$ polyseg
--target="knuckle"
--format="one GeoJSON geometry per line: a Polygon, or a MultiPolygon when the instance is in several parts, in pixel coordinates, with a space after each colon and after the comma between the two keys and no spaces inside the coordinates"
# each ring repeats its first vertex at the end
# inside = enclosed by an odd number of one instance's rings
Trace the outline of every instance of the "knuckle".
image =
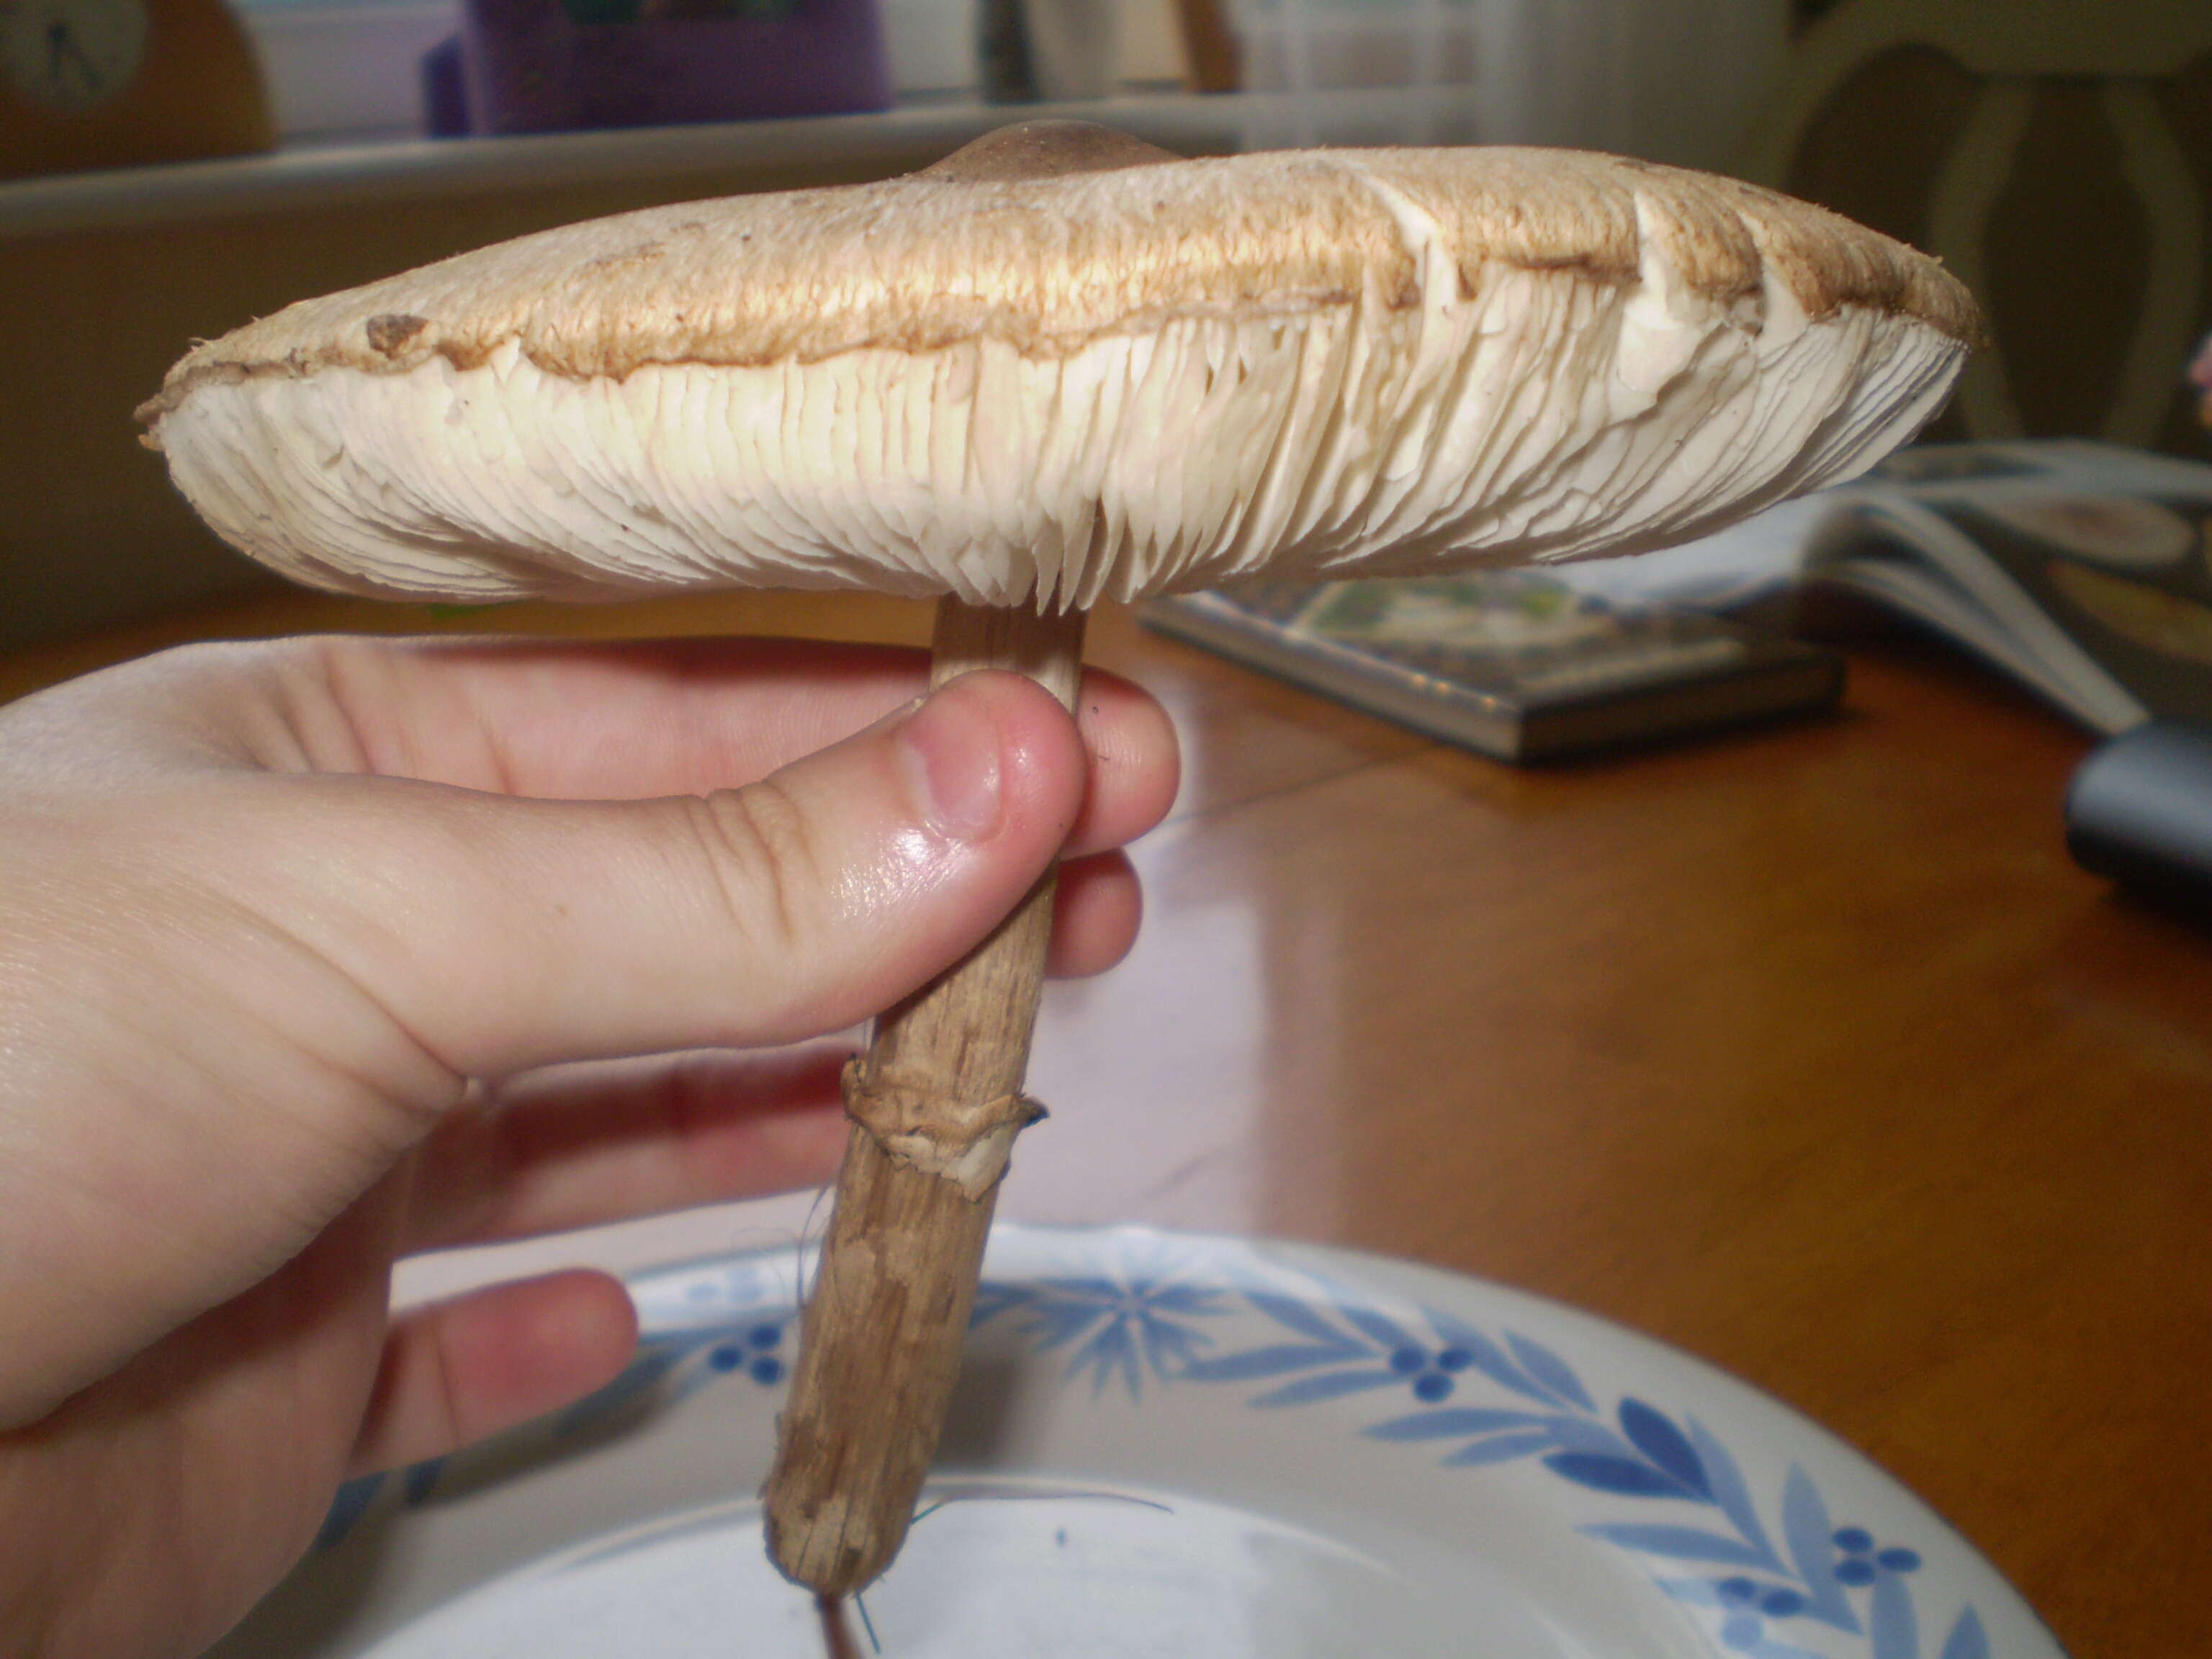
{"type": "Polygon", "coordinates": [[[750,949],[790,954],[800,947],[808,933],[809,896],[819,890],[823,875],[821,856],[808,815],[787,791],[772,780],[685,800],[687,821],[706,865],[725,924],[750,949]]]}

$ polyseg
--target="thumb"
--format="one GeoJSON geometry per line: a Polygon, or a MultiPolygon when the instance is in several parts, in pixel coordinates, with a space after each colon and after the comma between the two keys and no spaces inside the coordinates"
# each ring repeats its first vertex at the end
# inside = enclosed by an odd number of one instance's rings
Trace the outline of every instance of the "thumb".
{"type": "Polygon", "coordinates": [[[498,1074],[585,1058],[790,1042],[842,1029],[890,1005],[966,954],[1009,913],[1053,861],[1084,800],[1087,761],[1073,719],[1047,691],[1016,675],[967,675],[857,735],[745,787],[696,797],[617,803],[549,802],[377,780],[398,792],[387,847],[405,848],[405,868],[385,866],[378,904],[355,908],[348,939],[322,945],[438,1061],[462,1075],[498,1074]]]}

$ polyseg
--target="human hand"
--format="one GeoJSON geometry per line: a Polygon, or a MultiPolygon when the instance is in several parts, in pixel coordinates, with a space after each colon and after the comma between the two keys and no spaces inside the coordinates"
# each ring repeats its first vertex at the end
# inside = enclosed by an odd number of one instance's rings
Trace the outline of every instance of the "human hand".
{"type": "Polygon", "coordinates": [[[196,1653],[242,1614],[305,1548],[342,1477],[437,1455],[589,1392],[622,1369],[636,1333],[622,1287],[588,1272],[503,1285],[388,1322],[390,1266],[409,1251],[583,1225],[826,1179],[842,1140],[832,1055],[738,1054],[843,1030],[963,956],[1063,854],[1052,968],[1073,975],[1110,966],[1134,939],[1139,895],[1120,845],[1158,822],[1176,788],[1175,740],[1158,706],[1111,676],[1086,675],[1078,726],[1039,688],[1005,674],[965,678],[910,709],[927,674],[919,653],[768,641],[611,647],[332,640],[192,648],[111,671],[0,709],[0,1624],[11,1659],[146,1659],[196,1653]],[[689,1054],[687,1060],[573,1067],[571,1062],[689,1054]]]}

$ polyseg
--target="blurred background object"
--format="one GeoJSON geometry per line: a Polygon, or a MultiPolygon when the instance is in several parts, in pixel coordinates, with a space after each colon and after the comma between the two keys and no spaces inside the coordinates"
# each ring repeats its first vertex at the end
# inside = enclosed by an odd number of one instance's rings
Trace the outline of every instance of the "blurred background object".
{"type": "Polygon", "coordinates": [[[2189,377],[2198,395],[2197,411],[2199,421],[2208,430],[2212,430],[2212,334],[2208,334],[2201,345],[2189,377]]]}
{"type": "Polygon", "coordinates": [[[2212,726],[2201,723],[2156,722],[2141,726],[2099,746],[2075,772],[2068,792],[2065,813],[2069,851],[2084,868],[2112,878],[2139,896],[2201,920],[2212,918],[2212,726]]]}
{"type": "Polygon", "coordinates": [[[2206,238],[2212,211],[2212,4],[2177,0],[1840,0],[1805,32],[1790,55],[1745,152],[1745,175],[1805,196],[1942,257],[1980,297],[1995,336],[1933,437],[2085,436],[2194,455],[2205,449],[2179,368],[2212,320],[2212,264],[2206,238]]]}
{"type": "Polygon", "coordinates": [[[430,125],[487,134],[520,134],[769,118],[880,110],[890,105],[891,91],[876,0],[463,0],[463,24],[452,59],[456,72],[443,91],[459,107],[436,112],[430,125]]]}
{"type": "Polygon", "coordinates": [[[221,0],[13,0],[0,8],[0,179],[259,152],[276,141],[254,54],[239,22],[221,0]]]}
{"type": "Polygon", "coordinates": [[[1247,88],[1297,94],[1265,140],[1271,144],[1332,143],[1515,143],[1595,149],[1692,166],[1724,166],[1788,40],[1788,0],[1233,0],[1247,88]],[[1348,92],[1366,104],[1363,131],[1351,137],[1331,126],[1334,106],[1348,92]]]}
{"type": "Polygon", "coordinates": [[[984,96],[997,101],[1096,100],[1110,95],[1118,87],[1121,11],[1120,0],[978,0],[979,79],[984,96]]]}

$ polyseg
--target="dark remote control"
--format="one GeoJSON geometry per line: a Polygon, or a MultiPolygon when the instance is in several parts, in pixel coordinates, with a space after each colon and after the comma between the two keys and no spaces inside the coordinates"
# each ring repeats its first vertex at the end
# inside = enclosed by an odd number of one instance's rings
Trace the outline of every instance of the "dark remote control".
{"type": "Polygon", "coordinates": [[[2179,904],[2201,915],[2212,915],[2212,726],[2161,721],[2145,724],[2108,741],[2094,750],[2076,771],[2069,791],[2065,811],[2069,848],[2081,866],[2151,898],[2179,904]]]}

